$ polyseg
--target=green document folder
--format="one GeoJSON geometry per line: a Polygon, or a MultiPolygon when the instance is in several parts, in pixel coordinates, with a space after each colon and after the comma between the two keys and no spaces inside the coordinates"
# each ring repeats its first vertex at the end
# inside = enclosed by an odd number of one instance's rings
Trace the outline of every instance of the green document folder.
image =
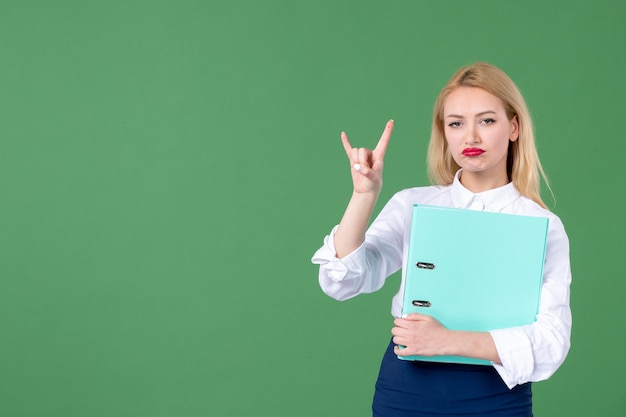
{"type": "MultiPolygon", "coordinates": [[[[547,218],[418,205],[414,205],[403,303],[403,314],[419,313],[431,315],[437,319],[447,328],[455,330],[484,331],[525,325],[535,322],[539,306],[548,226],[547,218]]],[[[400,359],[490,365],[490,361],[456,356],[399,356],[400,359]]]]}

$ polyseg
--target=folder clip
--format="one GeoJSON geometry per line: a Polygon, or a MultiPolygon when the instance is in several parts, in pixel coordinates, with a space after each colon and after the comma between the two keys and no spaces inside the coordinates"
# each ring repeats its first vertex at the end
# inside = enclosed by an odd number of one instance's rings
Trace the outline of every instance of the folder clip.
{"type": "Polygon", "coordinates": [[[426,262],[417,262],[416,265],[418,268],[423,269],[427,269],[431,270],[435,268],[435,264],[426,262]]]}

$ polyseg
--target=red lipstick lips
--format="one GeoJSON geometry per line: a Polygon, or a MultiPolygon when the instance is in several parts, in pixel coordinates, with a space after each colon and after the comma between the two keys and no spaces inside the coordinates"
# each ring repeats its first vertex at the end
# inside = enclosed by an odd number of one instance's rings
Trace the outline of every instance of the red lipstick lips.
{"type": "Polygon", "coordinates": [[[478,156],[484,153],[485,151],[481,149],[477,148],[467,148],[463,150],[462,154],[465,156],[471,157],[474,156],[478,156]]]}

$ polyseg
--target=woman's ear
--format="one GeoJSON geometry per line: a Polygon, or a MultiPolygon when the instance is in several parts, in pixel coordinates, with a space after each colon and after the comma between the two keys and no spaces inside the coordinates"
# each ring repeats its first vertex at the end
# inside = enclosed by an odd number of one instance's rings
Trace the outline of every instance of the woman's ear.
{"type": "Polygon", "coordinates": [[[519,135],[519,122],[517,116],[518,115],[515,115],[510,122],[511,126],[511,131],[509,139],[512,143],[518,139],[519,135]]]}

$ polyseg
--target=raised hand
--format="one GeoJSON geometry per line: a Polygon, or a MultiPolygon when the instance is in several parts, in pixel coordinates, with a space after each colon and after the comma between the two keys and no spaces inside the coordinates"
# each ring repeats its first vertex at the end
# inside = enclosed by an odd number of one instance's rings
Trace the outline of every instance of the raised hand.
{"type": "Polygon", "coordinates": [[[378,195],[382,187],[382,174],[384,163],[384,158],[388,144],[394,125],[394,121],[390,119],[387,123],[379,141],[374,150],[370,150],[366,148],[353,148],[351,145],[345,132],[342,132],[341,139],[346,153],[350,161],[353,184],[355,193],[371,193],[378,195]]]}
{"type": "Polygon", "coordinates": [[[346,134],[342,132],[341,137],[343,145],[350,162],[354,189],[350,200],[334,237],[334,244],[337,258],[341,258],[349,254],[361,245],[364,240],[367,227],[382,187],[382,174],[384,157],[393,128],[394,123],[391,119],[387,124],[377,145],[373,151],[365,148],[353,148],[350,143],[346,134]]]}

